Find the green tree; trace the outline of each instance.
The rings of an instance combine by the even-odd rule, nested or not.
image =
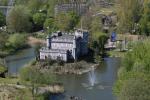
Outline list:
[[[48,33],[50,33],[54,31],[55,31],[56,28],[55,23],[55,19],[53,18],[47,18],[44,23],[44,28],[47,29]]]
[[[55,19],[56,21],[55,20],[56,25],[58,28],[59,29],[63,31],[69,31],[73,29],[77,24],[79,22],[79,18],[74,12],[70,12],[68,13],[61,13],[58,15],[57,15]]]
[[[49,0],[29,0],[27,5],[29,9],[30,9],[33,14],[39,12],[40,10],[44,10],[43,7],[45,5],[47,5],[47,1]]]
[[[4,15],[0,12],[0,27],[5,25],[6,24],[6,20]]]
[[[147,81],[150,82],[150,75],[149,77],[150,69],[150,61],[149,63],[150,55],[150,50],[149,52],[150,46],[149,39],[147,39],[143,41],[140,41],[136,44],[134,46],[132,50],[133,51],[129,51],[124,58],[123,61],[122,67],[119,70],[118,75],[118,79],[114,88],[114,92],[119,96],[120,96],[120,100],[141,100],[142,97],[142,100],[147,100],[148,96],[146,93],[148,93],[149,95],[147,88],[149,89],[149,83],[144,83],[144,81],[147,82]],[[136,87],[139,91],[135,91]],[[135,84],[131,85],[129,85],[133,83]],[[145,85],[144,86],[144,87],[141,86]],[[139,94],[141,93],[142,95]],[[133,80],[134,78],[135,80]],[[131,80],[132,82],[130,82]],[[136,81],[134,82],[132,81]],[[139,79],[141,80],[138,80]]]
[[[44,24],[46,18],[46,14],[42,13],[35,13],[33,16],[33,18],[34,24],[41,28],[43,28],[43,24]]]
[[[142,4],[143,4],[142,0],[118,0],[119,4],[120,4],[120,8],[118,10],[118,16],[119,20],[118,31],[121,32],[128,32],[133,33],[133,31],[135,27],[135,23],[138,23],[140,19],[141,15]]]
[[[8,34],[4,32],[0,32],[0,50],[3,50],[7,41],[6,41],[8,38]]]
[[[21,80],[30,82],[30,83],[32,87],[31,89],[33,98],[35,98],[36,93],[35,90],[37,90],[38,85],[44,84],[45,86],[45,84],[48,85],[54,83],[56,81],[54,75],[50,74],[52,73],[46,72],[44,73],[40,72],[40,70],[36,68],[31,65],[30,65],[28,66],[27,66],[21,69],[20,72],[20,76]]]
[[[15,50],[22,48],[27,45],[26,44],[27,39],[26,35],[17,33],[15,34],[10,35],[6,43],[7,48],[9,48]]]
[[[12,9],[8,15],[6,19],[8,30],[10,32],[29,32],[31,30],[32,26],[31,22],[30,21],[30,16],[29,11],[25,8],[27,7],[21,6],[16,6],[13,8]]]
[[[90,30],[92,33],[93,34],[102,30],[102,27],[100,17],[94,17],[92,20],[91,24],[91,28],[90,29],[92,30]]]
[[[144,3],[144,5],[142,17],[140,21],[140,24],[141,34],[149,36],[150,34],[150,15],[149,17],[150,11],[150,1],[149,0],[145,0]]]
[[[0,6],[7,6],[8,2],[8,0],[0,0]]]
[[[48,1],[47,5],[48,3],[47,8],[48,8],[47,11],[48,17],[51,17],[55,15],[55,8],[54,10],[56,3],[57,5],[58,0],[48,0]]]

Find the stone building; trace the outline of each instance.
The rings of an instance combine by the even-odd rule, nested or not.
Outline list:
[[[82,15],[86,13],[87,12],[89,8],[87,3],[86,0],[71,0],[68,2],[62,2],[56,5],[55,8],[55,15],[57,15],[59,13],[63,12],[64,13],[72,11],[78,14],[78,15]]]
[[[47,45],[46,47],[42,47],[40,50],[40,59],[43,60],[49,58],[55,60],[57,60],[59,58],[64,61],[68,61],[70,59],[76,60],[77,59],[81,56],[86,55],[88,52],[88,35],[89,35],[88,31],[84,30],[77,30],[73,33],[68,33],[70,34],[60,32],[52,33],[52,35],[47,37]]]

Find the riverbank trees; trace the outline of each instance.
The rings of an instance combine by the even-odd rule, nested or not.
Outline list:
[[[27,41],[26,43],[27,39],[27,36],[24,34],[14,33],[16,34],[11,34],[11,35],[5,32],[0,32],[0,57],[5,57],[5,56],[13,53],[20,49],[27,47]]]
[[[120,4],[120,8],[118,10],[118,17],[119,21],[118,30],[121,32],[128,32],[133,33],[133,31],[135,27],[135,23],[138,23],[140,19],[141,16],[142,2],[141,0],[118,0],[119,4]]]
[[[149,17],[150,11],[150,1],[148,0],[144,0],[143,14],[142,15],[140,22],[141,34],[143,35],[144,34],[148,36],[150,35],[150,15]]]
[[[150,34],[149,23],[150,17],[149,19],[150,10],[150,6],[149,8],[150,2],[149,0],[118,0],[118,2],[120,5],[119,9],[118,10],[118,28],[117,28],[119,33],[127,33],[136,34],[145,35],[149,36]]]
[[[150,81],[150,61],[149,63],[150,55],[150,50],[149,52],[150,46],[149,39],[147,39],[143,41],[139,41],[133,48],[133,51],[129,51],[126,55],[123,61],[123,64],[118,73],[118,80],[115,86],[114,90],[117,95],[118,95],[119,99],[120,100],[148,100],[149,98],[150,89],[149,85]]]

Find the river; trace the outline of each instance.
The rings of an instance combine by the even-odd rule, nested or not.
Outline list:
[[[68,100],[69,97],[72,96],[82,97],[83,99],[84,100],[116,100],[116,97],[113,95],[112,88],[117,77],[117,72],[118,68],[120,65],[120,58],[105,58],[104,61],[104,63],[97,68],[97,69],[82,75],[65,75],[57,76],[57,79],[64,84],[65,89],[65,93],[64,94],[56,95],[50,95],[50,100]],[[34,49],[30,48],[32,49],[26,49],[15,55],[7,57],[6,60],[6,64],[8,67],[10,75],[11,74],[17,74],[20,69],[21,68],[30,61],[35,58]]]

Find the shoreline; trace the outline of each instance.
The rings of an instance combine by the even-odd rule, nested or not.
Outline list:
[[[93,70],[97,70],[96,69],[98,65],[99,64],[95,64],[85,69],[78,70],[70,71],[62,72],[64,71],[60,72],[55,72],[53,73],[59,75],[66,74],[70,74],[81,75],[89,72]]]
[[[49,72],[53,74],[59,75],[68,74],[83,75],[81,74],[87,73],[91,71],[96,69],[99,65],[100,64],[90,63],[85,61],[81,61],[74,63],[66,63],[63,65],[58,65],[55,63],[52,65],[47,65],[47,63],[42,61],[43,62],[39,62],[35,61],[34,64],[30,64],[29,66],[36,69],[40,70],[42,73]]]

